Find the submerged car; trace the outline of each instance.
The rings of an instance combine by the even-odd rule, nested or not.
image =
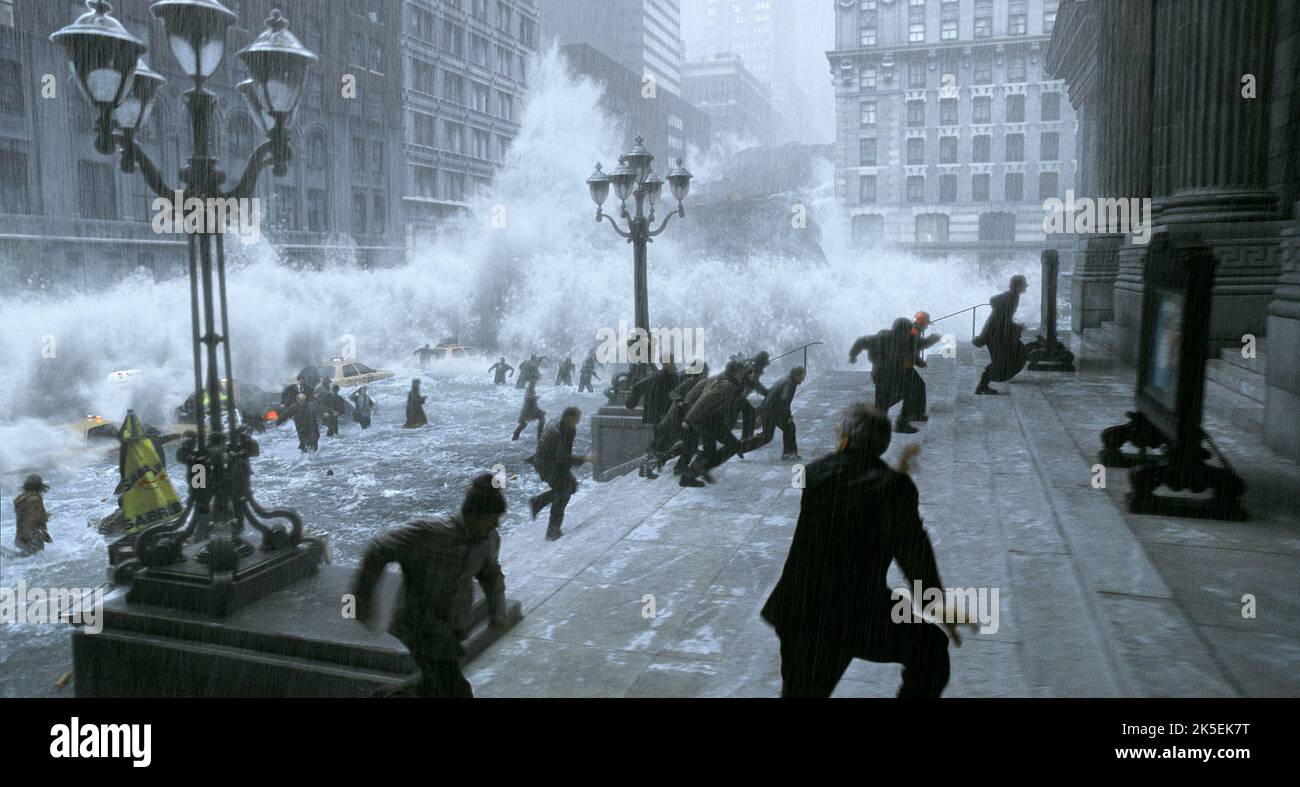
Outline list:
[[[303,377],[305,384],[315,387],[324,379],[343,388],[356,387],[395,377],[395,373],[390,371],[375,369],[354,360],[347,360],[335,358],[302,369],[299,374]]]
[[[234,387],[236,399],[236,411],[239,422],[250,426],[256,431],[264,431],[266,427],[278,425],[280,403],[278,395],[254,385],[237,382]],[[192,393],[176,411],[177,429],[187,431],[192,428],[195,422],[195,394]],[[223,381],[221,399],[220,403],[223,409],[222,422],[225,423],[229,386]],[[204,392],[205,411],[210,402],[210,397]]]

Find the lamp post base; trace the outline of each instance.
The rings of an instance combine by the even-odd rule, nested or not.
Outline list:
[[[221,617],[229,614],[285,587],[316,573],[324,556],[323,546],[314,541],[293,547],[269,551],[256,550],[250,557],[240,560],[236,571],[213,573],[209,566],[193,557],[167,566],[142,568],[131,579],[131,585],[126,597],[129,602],[201,613]]]
[[[385,630],[402,583],[386,580],[377,591],[373,629],[349,617],[347,602],[356,569],[325,565],[307,579],[223,617],[197,612],[131,602],[121,590],[112,594],[103,602],[101,631],[91,632],[80,626],[72,634],[75,691],[78,698],[353,697],[402,692],[417,670],[405,647]],[[486,601],[477,587],[461,664],[467,664],[503,635],[489,627]],[[512,626],[523,618],[520,602],[507,600],[507,620]]]

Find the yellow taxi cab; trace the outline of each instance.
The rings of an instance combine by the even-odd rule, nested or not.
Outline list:
[[[320,380],[327,380],[332,384],[338,385],[342,388],[351,388],[395,377],[395,373],[390,371],[375,369],[354,360],[334,358],[320,363],[313,367],[304,368],[300,373],[306,382],[313,385],[318,384]]]

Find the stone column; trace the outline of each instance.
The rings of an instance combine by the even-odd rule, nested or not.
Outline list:
[[[1273,71],[1274,0],[1224,3],[1219,0],[1156,0],[1155,24],[1154,122],[1152,160],[1156,226],[1193,225],[1219,260],[1213,286],[1210,340],[1212,347],[1239,346],[1243,333],[1264,333],[1264,315],[1278,277],[1277,233],[1282,229],[1275,196],[1268,190],[1269,88]],[[1136,354],[1142,291],[1141,254],[1122,255],[1116,295],[1116,317]],[[1242,79],[1245,74],[1255,75],[1257,98],[1244,98]]]
[[[1099,8],[1098,55],[1102,72],[1098,87],[1105,103],[1106,132],[1101,142],[1104,147],[1102,179],[1097,196],[1104,199],[1147,200],[1152,196],[1151,136],[1153,123],[1154,63],[1151,44],[1155,13],[1154,0],[1106,0]],[[1115,352],[1124,363],[1134,364],[1137,359],[1142,296],[1141,279],[1146,257],[1146,246],[1135,245],[1126,233],[1134,228],[1136,217],[1130,215],[1128,227],[1104,224],[1109,211],[1098,210],[1099,235],[1089,242],[1114,282],[1111,317],[1115,323]]]
[[[1264,440],[1267,445],[1292,459],[1300,461],[1300,203],[1296,203],[1296,214],[1298,220],[1281,233],[1281,259],[1282,273],[1267,312],[1267,342],[1265,380]]]

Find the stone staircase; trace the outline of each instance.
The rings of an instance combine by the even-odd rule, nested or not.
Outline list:
[[[1255,358],[1243,358],[1240,348],[1232,347],[1221,349],[1217,357],[1209,360],[1206,365],[1205,404],[1207,408],[1234,425],[1247,430],[1252,434],[1263,435],[1265,389],[1265,371],[1267,363],[1263,340],[1261,337]]]

